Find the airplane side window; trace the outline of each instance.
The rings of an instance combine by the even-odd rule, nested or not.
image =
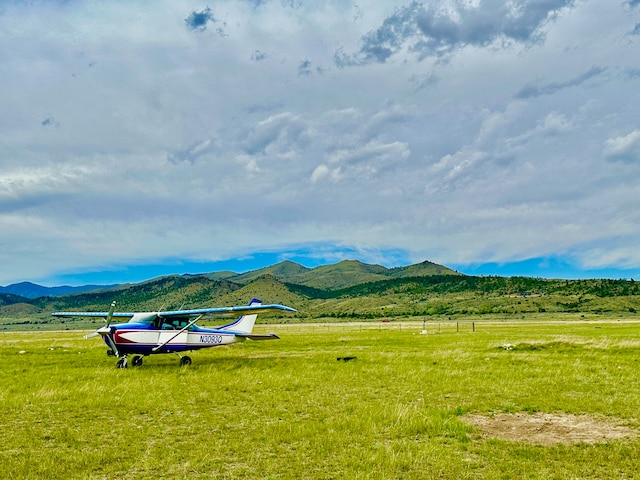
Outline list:
[[[180,330],[188,326],[189,320],[174,319],[168,320],[170,319],[165,319],[162,325],[161,329],[171,329]],[[196,328],[195,325],[192,325],[187,328],[188,331],[191,331]]]

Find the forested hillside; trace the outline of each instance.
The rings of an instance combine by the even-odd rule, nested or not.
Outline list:
[[[334,265],[310,269],[288,262],[240,275],[230,272],[195,275],[174,275],[110,289],[53,297],[28,298],[7,294],[0,294],[0,329],[15,326],[49,325],[55,320],[48,315],[53,311],[106,311],[111,301],[117,301],[117,311],[151,311],[244,304],[254,297],[262,298],[265,303],[282,303],[298,309],[299,313],[294,317],[275,314],[260,317],[262,321],[315,321],[325,319],[369,319],[498,314],[520,316],[535,313],[577,313],[598,315],[613,314],[629,316],[640,310],[640,284],[633,280],[592,279],[588,280],[552,280],[524,277],[487,277],[467,276],[429,262],[393,269],[346,260]]]

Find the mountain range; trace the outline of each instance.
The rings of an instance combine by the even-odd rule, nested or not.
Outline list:
[[[427,261],[404,267],[388,268],[378,265],[372,265],[353,260],[346,260],[335,264],[309,268],[290,261],[239,274],[231,271],[223,271],[199,274],[168,275],[133,284],[110,285],[106,286],[90,285],[75,287],[44,287],[27,282],[4,287],[0,293],[0,316],[31,315],[56,310],[78,309],[89,310],[103,310],[115,299],[119,308],[138,311],[152,311],[214,305],[244,304],[254,297],[259,297],[270,303],[280,303],[303,306],[316,299],[325,299],[338,295],[343,290],[373,283],[413,277],[462,276],[458,272],[443,266]]]
[[[486,314],[491,313],[521,315],[544,312],[564,312],[605,314],[611,312],[624,316],[633,315],[640,309],[640,283],[633,280],[556,280],[522,277],[480,277],[464,275],[446,267],[427,261],[403,267],[390,268],[367,264],[354,260],[347,260],[334,264],[311,268],[289,261],[241,274],[229,271],[163,276],[138,283],[106,286],[60,287],[49,289],[26,283],[10,286],[15,293],[0,293],[0,326],[51,323],[50,312],[63,310],[90,311],[106,311],[111,301],[116,301],[118,311],[152,311],[246,304],[253,297],[260,297],[267,303],[281,303],[298,309],[297,320],[329,318],[361,319],[405,316]]]
[[[30,282],[22,282],[0,287],[0,294],[9,294],[16,295],[30,299],[47,296],[52,296],[52,297],[88,291],[113,287],[117,285],[110,285],[106,286],[102,285],[65,286],[47,287]]]
[[[353,260],[346,260],[336,264],[309,268],[290,261],[284,261],[278,264],[240,274],[229,271],[225,271],[194,275],[184,274],[184,278],[204,276],[213,280],[224,280],[242,284],[246,284],[264,275],[271,275],[282,281],[323,289],[339,289],[373,281],[412,276],[439,275],[460,275],[449,268],[427,261],[406,267],[399,267],[388,269],[379,265],[371,265]],[[54,297],[98,290],[102,291],[120,288],[124,285],[95,285],[47,287],[29,282],[22,282],[9,285],[5,287],[0,286],[0,294],[10,294],[32,299],[43,297]],[[165,278],[174,278],[175,274],[146,281],[141,283],[153,282]],[[126,284],[127,288],[132,285]]]

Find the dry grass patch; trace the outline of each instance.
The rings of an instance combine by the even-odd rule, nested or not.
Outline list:
[[[627,438],[637,438],[637,431],[629,427],[621,425],[612,419],[597,418],[587,415],[554,414],[544,413],[518,413],[514,414],[500,414],[489,416],[470,414],[461,417],[462,420],[478,428],[483,432],[482,436],[486,438],[497,438],[502,440],[519,441],[532,444],[543,445],[588,443],[589,444],[602,443]]]

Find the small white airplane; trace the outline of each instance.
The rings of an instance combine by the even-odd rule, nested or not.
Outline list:
[[[180,356],[180,366],[191,364],[191,358],[180,354],[184,352],[242,342],[247,339],[258,340],[279,339],[276,334],[253,334],[252,331],[259,311],[278,310],[289,312],[297,312],[293,308],[277,304],[262,305],[262,301],[254,297],[248,305],[244,306],[153,312],[114,312],[116,302],[112,302],[109,312],[53,312],[51,316],[62,317],[102,317],[107,324],[83,338],[90,338],[100,335],[108,347],[107,355],[118,357],[116,368],[128,368],[128,355],[134,355],[131,363],[134,367],[142,365],[142,358],[151,354],[174,353]],[[195,323],[208,316],[218,316],[233,313],[241,314],[235,321],[219,327],[211,328],[199,327]],[[129,318],[128,322],[112,324],[112,318]]]

